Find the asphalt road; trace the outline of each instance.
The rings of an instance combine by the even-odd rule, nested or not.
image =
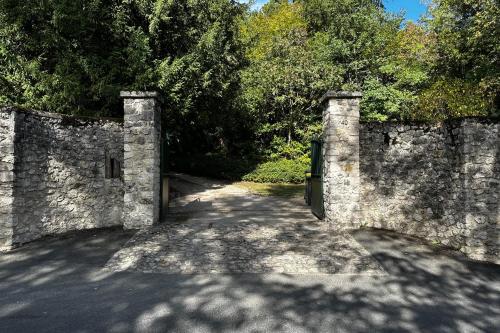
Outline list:
[[[208,274],[193,275],[128,272],[115,273],[101,270],[106,262],[131,237],[131,233],[116,229],[74,233],[62,238],[42,239],[7,254],[0,255],[0,332],[258,332],[498,332],[500,327],[500,266],[472,262],[459,255],[422,245],[417,241],[390,233],[368,230],[356,232],[354,236],[383,266],[385,274],[373,275]]]

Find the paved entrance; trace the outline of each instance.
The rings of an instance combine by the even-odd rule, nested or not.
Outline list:
[[[353,237],[377,259],[387,273],[383,275],[299,274],[146,274],[139,272],[117,272],[103,271],[102,267],[134,234],[118,228],[75,232],[61,237],[44,239],[26,245],[9,253],[0,254],[0,332],[17,332],[50,333],[54,332],[83,333],[99,332],[122,333],[179,332],[226,333],[239,332],[356,333],[375,332],[430,333],[455,332],[460,333],[483,332],[497,332],[500,325],[500,266],[473,262],[458,253],[451,253],[411,238],[384,231],[358,230],[352,233]]]
[[[326,222],[317,220],[303,203],[301,198],[287,200],[279,198],[258,196],[231,184],[176,174],[171,181],[172,186],[182,195],[172,202],[167,219],[160,225],[148,230],[140,231],[119,251],[107,263],[106,268],[115,271],[129,270],[147,272],[190,273],[255,273],[274,272],[296,274],[312,273],[381,275],[385,273],[377,262],[350,234],[336,232]]]

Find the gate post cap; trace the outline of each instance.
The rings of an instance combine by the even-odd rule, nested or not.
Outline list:
[[[337,91],[329,90],[331,91],[327,91],[322,97],[321,96],[320,103],[322,103],[330,99],[357,99],[362,98],[363,94],[361,92],[357,91]]]
[[[133,99],[141,99],[154,98],[158,98],[159,96],[158,92],[154,91],[120,91],[120,98]]]

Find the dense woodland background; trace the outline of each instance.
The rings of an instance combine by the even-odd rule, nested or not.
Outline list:
[[[418,23],[405,22],[402,17],[386,12],[380,0],[323,0],[271,1],[260,12],[251,11],[249,6],[229,0],[0,0],[0,104],[11,104],[34,109],[78,115],[120,117],[122,112],[119,90],[159,90],[163,97],[164,122],[169,142],[169,160],[174,169],[224,178],[277,182],[282,181],[300,182],[309,163],[309,141],[320,133],[321,107],[317,101],[327,89],[363,91],[362,116],[365,121],[435,121],[468,116],[497,117],[499,112],[500,62],[500,8],[498,0],[433,0],[427,15]]]

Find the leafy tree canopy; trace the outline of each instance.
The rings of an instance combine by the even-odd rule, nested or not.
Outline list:
[[[273,160],[286,159],[300,160],[304,164],[307,157],[308,141],[320,131],[321,107],[317,100],[328,89],[361,90],[364,94],[361,113],[364,120],[420,120],[433,121],[466,116],[498,116],[500,78],[500,28],[498,0],[432,0],[427,16],[419,23],[403,22],[403,18],[386,12],[380,0],[271,0],[259,12],[232,0],[0,0],[0,104],[12,104],[54,112],[101,116],[121,116],[119,91],[128,89],[157,90],[163,95],[165,125],[171,139],[171,153],[179,154],[214,152],[221,155],[250,156]]]
[[[432,85],[424,92],[423,97],[428,95],[439,96],[437,101],[433,98],[428,105],[424,100],[422,104],[430,113],[428,118],[433,118],[432,113],[441,115],[437,119],[442,119],[452,114],[456,116],[467,115],[487,115],[498,114],[500,99],[500,63],[499,59],[500,49],[500,8],[498,0],[434,0],[430,8],[430,17],[426,20],[426,24],[436,41],[433,46],[436,51],[436,58],[433,64],[433,76],[430,81]],[[438,91],[444,87],[448,91],[457,91],[456,94],[451,94],[449,99]],[[461,105],[460,109],[468,111],[464,114],[457,111],[457,103]],[[475,104],[480,95],[481,103]],[[462,95],[458,91],[463,91]]]
[[[256,134],[260,142],[266,146],[276,137],[285,137],[287,144],[299,138],[301,129],[305,129],[320,118],[321,112],[318,101],[322,94],[332,86],[338,86],[341,80],[339,71],[320,54],[324,52],[322,36],[310,37],[303,15],[301,3],[290,4],[286,2],[272,2],[264,8],[262,12],[252,14],[243,24],[242,28],[249,65],[242,71],[243,103],[254,120]]]

